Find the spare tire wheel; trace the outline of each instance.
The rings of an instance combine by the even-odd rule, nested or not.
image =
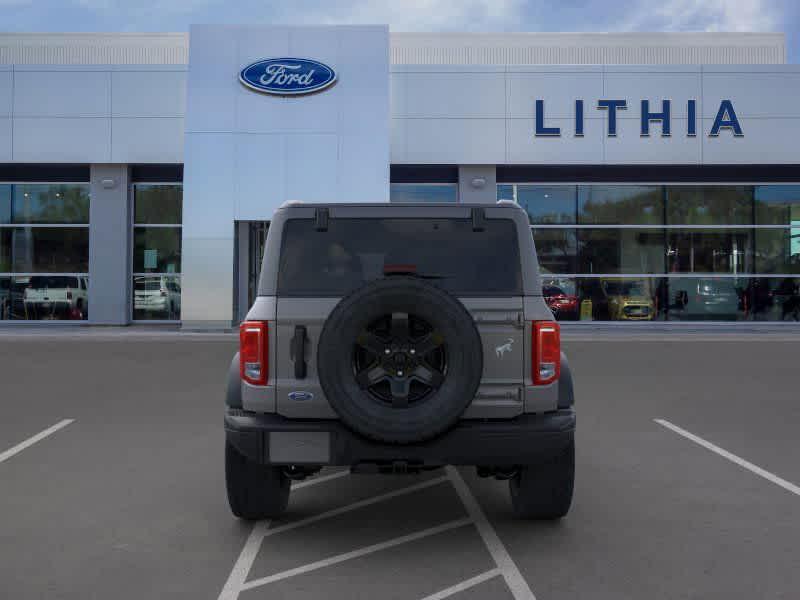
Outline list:
[[[371,282],[342,299],[330,314],[320,336],[317,355],[320,384],[330,404],[345,425],[364,436],[384,442],[409,443],[424,441],[442,433],[456,422],[474,398],[482,376],[482,349],[480,337],[472,317],[459,300],[441,289],[419,279],[398,276]]]

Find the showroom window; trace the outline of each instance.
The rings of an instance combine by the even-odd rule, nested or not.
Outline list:
[[[528,212],[541,270],[545,300],[558,319],[630,321],[669,320],[800,320],[800,184],[754,185],[556,184],[502,183],[497,186],[497,199],[515,201]]]
[[[86,320],[88,315],[89,259],[89,185],[80,183],[10,183],[0,185],[0,320],[60,320],[79,321]]]
[[[390,201],[401,203],[426,203],[457,202],[458,198],[458,187],[456,183],[390,183]]]
[[[133,254],[132,259],[133,271],[132,292],[133,298],[132,315],[133,321],[180,321],[181,299],[181,253],[182,185],[174,183],[163,184],[153,183],[133,185]]]

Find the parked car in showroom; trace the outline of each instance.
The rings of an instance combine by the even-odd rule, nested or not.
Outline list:
[[[653,320],[655,313],[655,305],[652,291],[649,281],[642,279],[616,278],[609,278],[600,280],[600,289],[602,297],[600,308],[606,310],[608,320]]]
[[[87,277],[58,275],[32,275],[23,293],[24,318],[31,319],[63,319],[82,320],[86,318],[88,305],[88,284]]]
[[[545,282],[543,286],[543,296],[548,306],[558,320],[574,320],[578,318],[579,312],[579,299],[574,290],[574,283],[568,281],[564,282],[557,280]]]
[[[575,409],[571,370],[560,346],[560,329],[545,301],[527,214],[518,205],[389,204],[311,205],[291,203],[275,212],[268,232],[257,298],[240,328],[240,347],[228,373],[225,418],[225,462],[227,493],[232,513],[247,520],[277,517],[287,509],[291,480],[302,479],[328,465],[345,466],[358,473],[417,473],[449,465],[476,466],[478,475],[508,481],[512,507],[519,518],[558,519],[568,512],[573,494]]]
[[[180,286],[175,277],[160,275],[156,276],[139,276],[134,279],[134,319],[158,318],[176,320],[180,318],[181,299]]]
[[[738,288],[736,280],[732,278],[673,278],[669,283],[671,296],[673,301],[670,308],[670,318],[690,320],[737,320],[748,307],[748,293]]]

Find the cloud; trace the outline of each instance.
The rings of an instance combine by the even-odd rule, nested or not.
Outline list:
[[[283,12],[286,22],[338,24],[388,23],[393,31],[459,30],[464,31],[494,29],[512,23],[520,23],[519,16],[524,3],[520,0],[390,0],[382,2],[374,0],[357,0],[348,2],[340,1],[321,2],[305,11],[300,3]]]
[[[782,21],[782,11],[777,5],[767,0],[663,0],[657,3],[643,2],[628,19],[623,20],[620,29],[627,31],[720,31],[740,32],[757,31],[774,31],[780,28]]]

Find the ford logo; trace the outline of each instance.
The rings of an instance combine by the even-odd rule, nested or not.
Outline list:
[[[289,400],[296,401],[306,401],[313,400],[313,393],[305,391],[292,391],[287,394]]]
[[[325,64],[313,60],[296,58],[274,58],[260,60],[249,65],[242,69],[239,75],[240,81],[246,86],[257,91],[277,95],[301,95],[320,91],[334,84],[336,80],[336,72]]]

